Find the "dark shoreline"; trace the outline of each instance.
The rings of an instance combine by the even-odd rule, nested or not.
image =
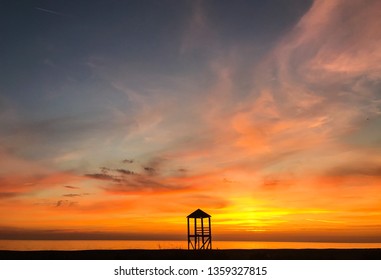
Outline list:
[[[0,259],[3,260],[236,260],[294,260],[381,260],[381,249],[249,249],[213,250],[196,251],[177,249],[164,249],[162,250],[94,250],[72,251],[14,251],[0,250]]]

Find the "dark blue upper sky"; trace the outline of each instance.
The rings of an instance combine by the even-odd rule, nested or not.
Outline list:
[[[289,29],[295,24],[310,5],[310,1],[140,1],[126,1],[120,0],[106,1],[29,1],[2,1],[0,11],[1,38],[0,49],[0,75],[1,95],[12,104],[22,111],[23,117],[43,119],[51,116],[64,114],[63,109],[70,114],[96,109],[98,103],[113,97],[118,101],[118,95],[91,67],[92,63],[99,63],[108,72],[118,76],[123,71],[132,88],[140,89],[155,81],[157,74],[193,76],[208,71],[207,64],[210,58],[214,56],[228,55],[229,49],[237,45],[256,46],[252,51],[247,50],[248,60],[253,62]],[[193,40],[189,51],[184,51],[184,38],[189,33],[194,33],[189,40]],[[60,96],[57,102],[49,100],[48,96]],[[87,102],[79,102],[78,106],[72,101],[85,98]]]

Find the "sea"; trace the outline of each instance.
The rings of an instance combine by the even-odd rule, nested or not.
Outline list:
[[[187,241],[150,240],[0,240],[0,250],[30,251],[43,250],[109,250],[132,249],[187,249]],[[336,249],[371,248],[381,248],[381,243],[332,243],[310,242],[267,242],[245,241],[213,241],[213,249],[327,249],[332,248]]]

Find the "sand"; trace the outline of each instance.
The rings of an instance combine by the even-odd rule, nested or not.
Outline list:
[[[73,251],[12,251],[0,250],[0,259],[5,260],[99,260],[192,260],[246,260],[250,259],[255,260],[381,260],[381,249],[252,249],[244,250],[240,249],[234,250],[209,250],[197,251],[177,249],[164,249],[162,250],[95,250]]]

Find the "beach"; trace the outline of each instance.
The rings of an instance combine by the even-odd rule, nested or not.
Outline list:
[[[371,249],[255,249],[201,250],[166,249],[158,250],[143,250],[139,249],[133,250],[95,250],[61,251],[52,250],[38,251],[20,251],[0,250],[0,259],[5,260],[241,260],[335,260],[381,260],[381,249]]]

